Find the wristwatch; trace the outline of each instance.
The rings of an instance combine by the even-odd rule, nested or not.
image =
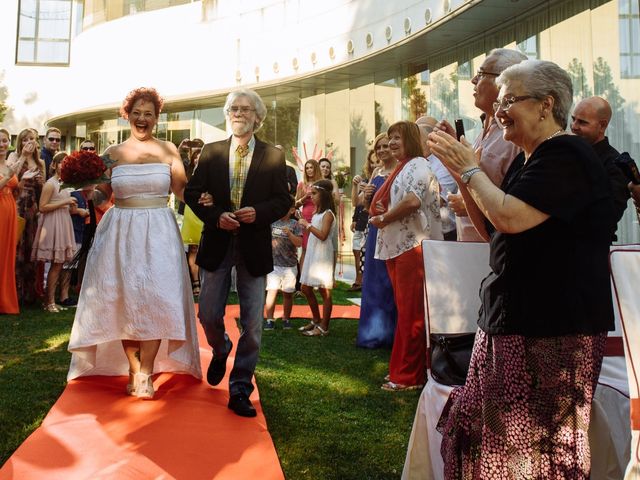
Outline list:
[[[461,180],[465,185],[470,183],[471,178],[474,174],[479,172],[482,171],[480,167],[473,167],[461,173]]]

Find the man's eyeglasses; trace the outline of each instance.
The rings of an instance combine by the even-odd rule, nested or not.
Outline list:
[[[496,77],[500,75],[500,73],[491,72],[480,70],[478,70],[475,75],[474,78],[481,79],[485,77],[492,76]]]
[[[49,137],[47,138],[49,142],[60,142],[61,140],[61,138],[51,137]]]
[[[232,106],[227,109],[227,113],[230,114],[234,114],[241,113],[242,115],[246,115],[251,112],[255,111],[255,109],[250,107],[244,106],[239,107],[237,106]]]
[[[95,147],[94,147],[84,146],[86,147],[81,147],[81,150],[86,151],[94,151],[96,150]]]
[[[505,112],[509,110],[513,104],[529,99],[533,99],[537,97],[529,95],[525,95],[522,96],[505,97],[493,103],[494,112],[496,112],[500,109]]]

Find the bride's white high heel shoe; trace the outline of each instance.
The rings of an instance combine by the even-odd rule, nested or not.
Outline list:
[[[134,395],[142,399],[152,399],[155,393],[152,380],[152,374],[136,373],[134,377],[135,392]]]
[[[135,396],[136,394],[136,388],[135,373],[130,371],[129,372],[129,379],[128,383],[126,387],[126,391],[127,395],[131,396]]]

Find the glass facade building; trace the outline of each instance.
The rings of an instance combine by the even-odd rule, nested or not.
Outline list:
[[[448,30],[451,35],[442,48],[426,48],[422,56],[418,47],[400,43],[360,57],[357,62],[342,68],[289,76],[280,81],[273,80],[273,73],[285,67],[284,61],[271,64],[271,78],[262,82],[264,66],[236,71],[236,83],[204,95],[200,92],[168,100],[159,122],[158,136],[178,144],[184,138],[197,137],[212,141],[227,137],[222,109],[226,93],[237,85],[253,88],[263,97],[270,114],[259,136],[269,142],[283,145],[290,160],[292,147],[311,153],[314,147],[333,152],[334,164],[350,166],[353,173],[361,170],[375,136],[399,119],[414,119],[423,114],[446,119],[463,118],[468,138],[473,139],[481,132],[479,112],[474,106],[471,79],[488,51],[497,47],[517,48],[529,57],[554,61],[568,71],[573,81],[575,102],[590,95],[601,95],[611,103],[614,115],[607,132],[611,145],[640,161],[640,17],[638,0],[571,0],[556,2],[532,2],[539,5],[472,35],[460,37],[460,27],[445,19],[433,29],[446,39]],[[118,117],[115,109],[96,108],[94,112],[62,115],[51,119],[49,123],[64,130],[71,148],[86,137],[96,141],[100,149],[128,137],[128,124]],[[186,2],[174,1],[122,1],[86,0],[83,4],[81,23],[84,29],[94,30],[100,22]],[[628,208],[619,226],[619,240],[625,243],[640,242],[639,227],[632,208]],[[217,16],[228,15],[224,2],[196,2],[200,23],[205,25]],[[401,26],[406,32],[416,29],[417,19],[407,18]],[[385,36],[396,35],[389,28],[366,35]],[[432,10],[427,8],[419,24],[427,24]],[[298,6],[311,9],[310,2],[299,0]],[[303,59],[297,56],[293,61],[293,70]],[[314,63],[315,50],[305,61]],[[412,48],[411,54],[402,55],[403,48]],[[365,36],[362,41],[367,45],[374,40]],[[399,52],[394,62],[394,48]],[[444,8],[452,8],[445,0]]]

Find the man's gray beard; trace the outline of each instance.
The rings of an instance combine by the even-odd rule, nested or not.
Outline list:
[[[248,123],[241,127],[238,126],[232,127],[232,129],[234,136],[242,136],[253,131],[253,125],[249,123]]]

